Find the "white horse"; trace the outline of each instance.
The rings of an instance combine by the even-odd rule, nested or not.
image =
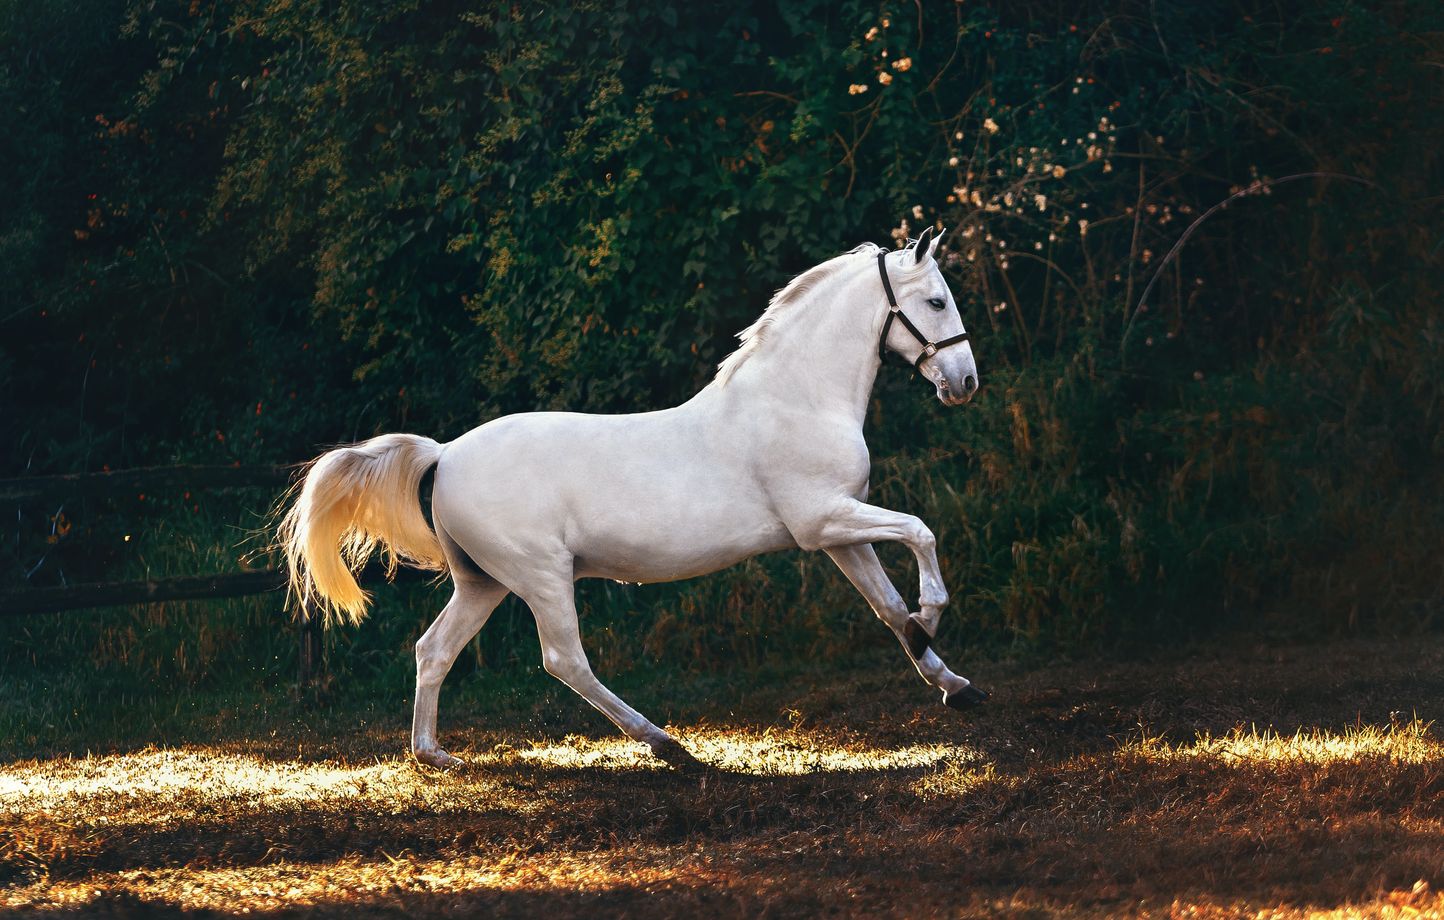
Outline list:
[[[498,418],[445,445],[418,435],[390,434],[325,453],[310,466],[279,529],[294,595],[335,619],[360,622],[369,601],[352,574],[375,548],[408,563],[449,573],[455,593],[416,645],[417,682],[411,749],[419,762],[442,768],[460,762],[437,745],[436,728],[439,687],[459,653],[510,591],[520,596],[535,615],[545,668],[658,757],[677,766],[696,765],[685,747],[606,688],[592,672],[580,639],[573,582],[594,576],[639,583],[672,581],[714,572],[761,553],[800,547],[827,553],[899,639],[920,674],[956,709],[982,702],[988,695],[948,669],[929,645],[948,597],[939,569],[934,535],[918,517],[868,504],[869,454],[863,435],[863,420],[885,348],[911,360],[949,407],[967,402],[979,386],[975,360],[956,305],[935,260],[931,227],[913,247],[890,252],[868,243],[806,271],[776,294],[764,314],[739,336],[742,346],[723,361],[714,381],[680,407],[638,414],[525,413]],[[870,544],[900,540],[915,554],[920,570],[920,613],[910,614]],[[417,494],[424,476],[434,469],[431,526]]]

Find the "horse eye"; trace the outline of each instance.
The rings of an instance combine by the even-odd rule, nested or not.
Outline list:
[[[931,307],[936,311],[940,311],[946,308],[946,302],[940,298],[931,298],[928,302]]]

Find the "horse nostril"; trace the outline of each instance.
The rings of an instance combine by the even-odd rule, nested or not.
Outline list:
[[[963,388],[965,393],[970,394],[977,390],[977,381],[975,377],[970,374],[963,379]]]

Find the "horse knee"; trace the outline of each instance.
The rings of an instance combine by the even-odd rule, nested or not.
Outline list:
[[[911,538],[918,548],[926,552],[934,552],[936,548],[936,538],[934,534],[922,520],[914,517],[910,523]]]

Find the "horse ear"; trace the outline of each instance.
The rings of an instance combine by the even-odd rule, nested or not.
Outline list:
[[[929,256],[933,242],[933,228],[930,226],[923,232],[914,246],[915,264],[920,264]]]

